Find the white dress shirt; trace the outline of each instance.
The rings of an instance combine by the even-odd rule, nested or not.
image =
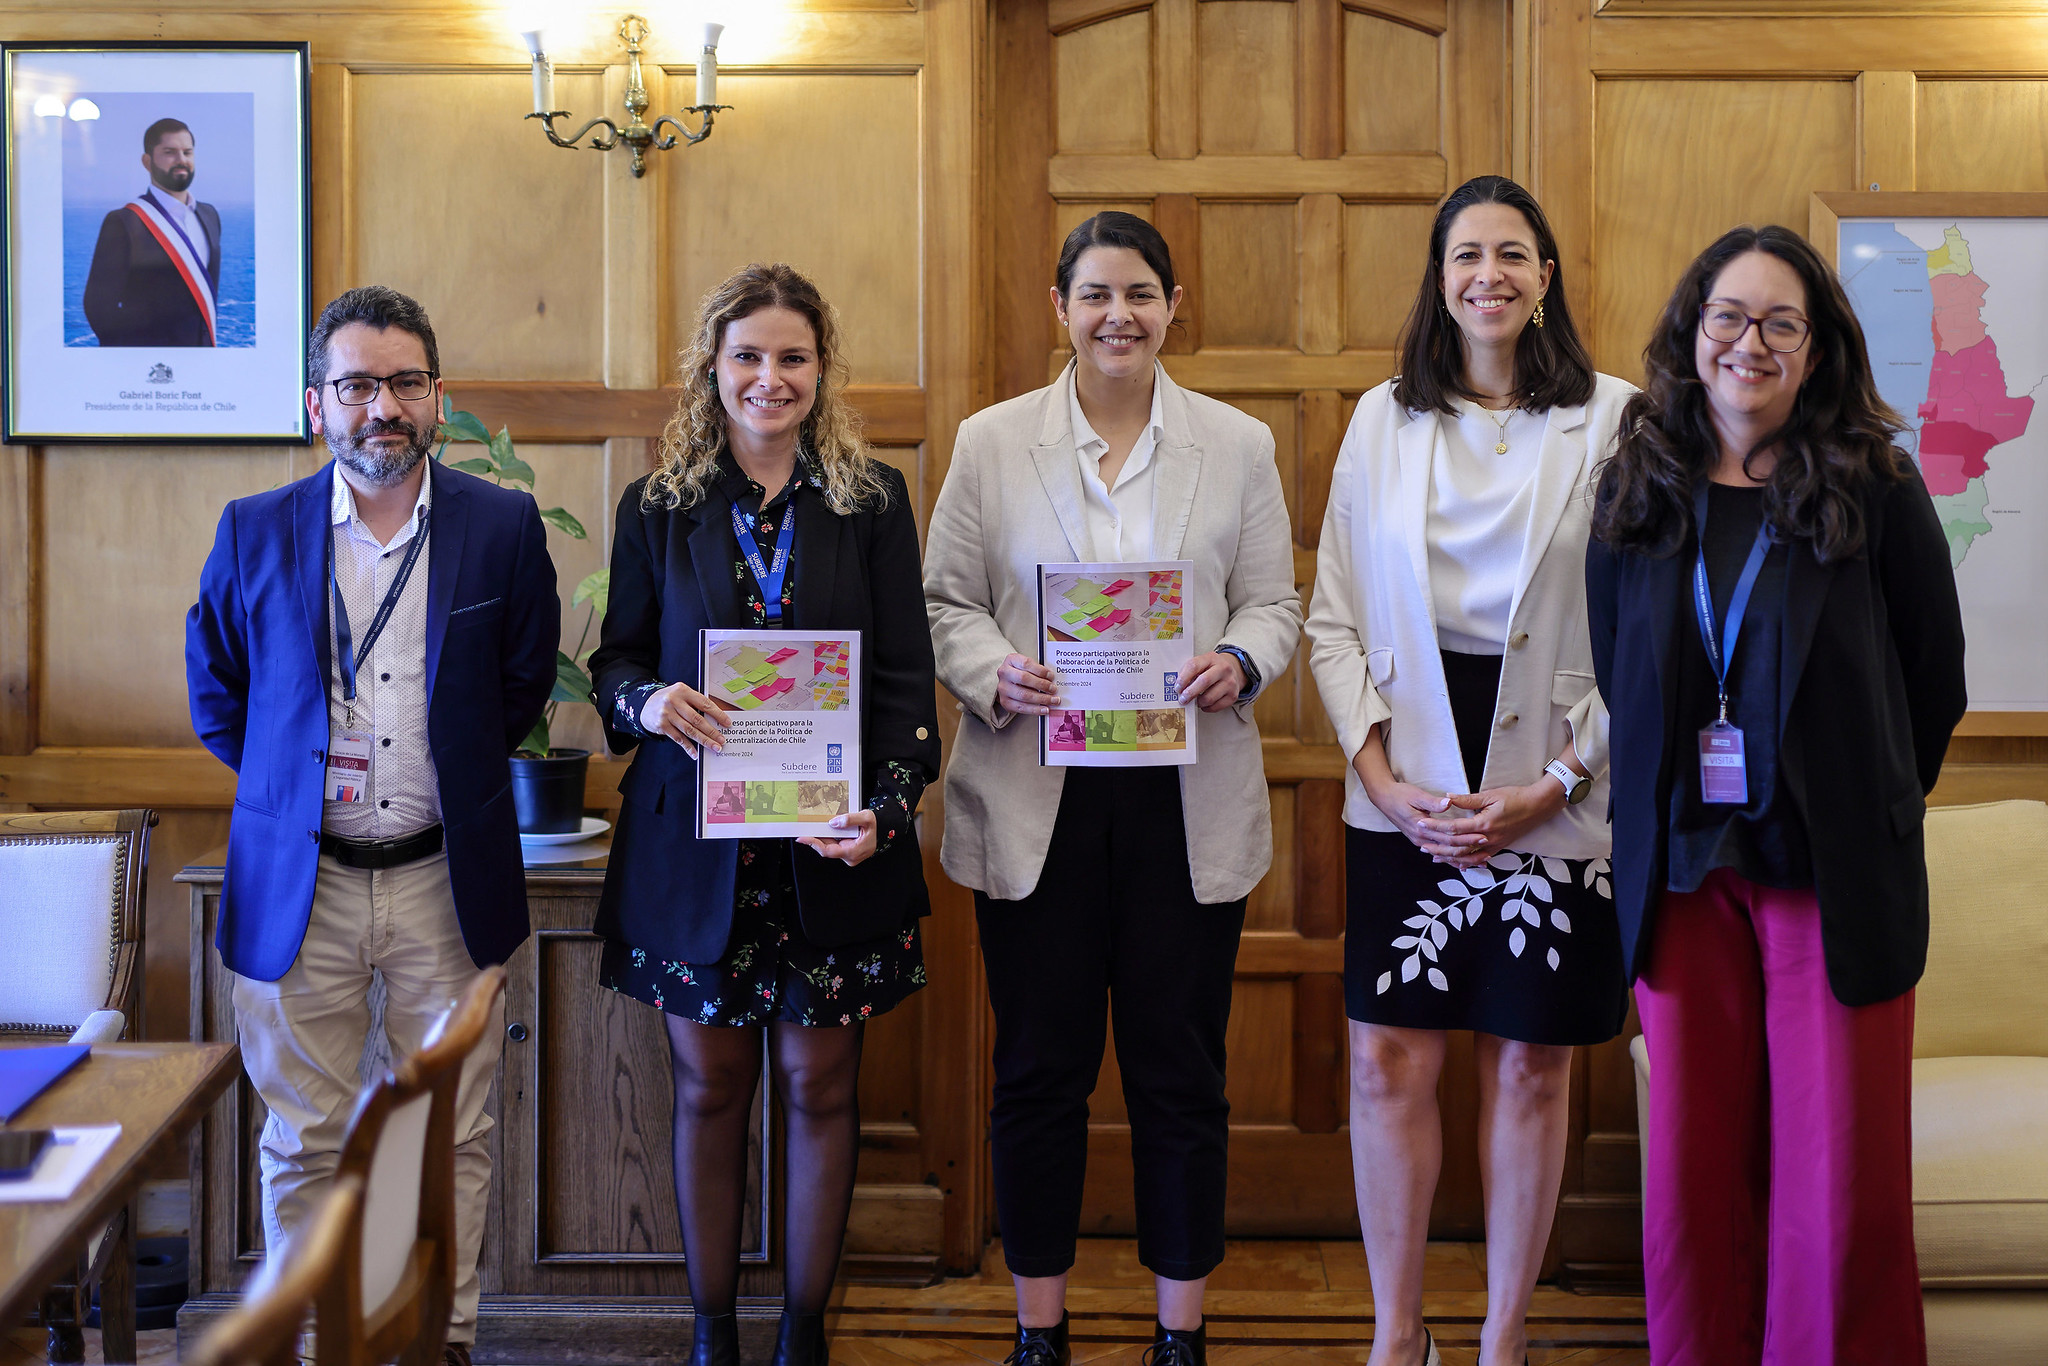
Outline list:
[[[442,819],[437,777],[428,744],[425,663],[430,546],[424,547],[386,626],[358,670],[353,729],[374,734],[365,803],[324,802],[323,828],[330,833],[361,839],[392,839],[437,823]],[[335,568],[357,650],[396,574],[431,502],[432,478],[424,476],[413,513],[387,546],[379,542],[357,513],[355,499],[336,462],[330,516]],[[326,584],[330,624],[329,712],[330,738],[349,728],[332,607],[333,584]]]
[[[1435,445],[1431,464],[1427,532],[1430,590],[1442,648],[1466,654],[1501,655],[1505,650],[1524,541],[1534,505],[1533,481],[1545,426],[1543,416],[1520,409],[1491,414],[1471,400],[1458,400],[1459,418],[1441,424],[1444,439]],[[1504,438],[1509,448],[1504,455],[1494,449]]]
[[[185,233],[198,257],[201,268],[207,265],[208,246],[206,233],[194,206],[170,192],[152,184],[149,188],[152,197]]]
[[[1111,487],[1101,478],[1100,461],[1110,448],[1087,421],[1075,385],[1070,403],[1070,418],[1084,491],[1083,512],[1094,560],[1102,563],[1153,559],[1153,528],[1156,482],[1153,458],[1163,426],[1160,379],[1164,371],[1156,362],[1150,415]]]

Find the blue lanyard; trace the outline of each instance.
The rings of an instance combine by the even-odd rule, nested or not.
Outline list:
[[[1730,601],[1727,618],[1718,639],[1716,635],[1704,547],[1708,504],[1708,482],[1703,480],[1695,492],[1696,532],[1699,543],[1694,574],[1694,602],[1701,639],[1718,683],[1720,722],[1727,722],[1727,676],[1748,604],[1770,546],[1769,523],[1760,525]]]
[[[328,540],[328,565],[332,587],[336,649],[342,677],[344,701],[352,704],[357,696],[356,682],[358,670],[380,637],[397,605],[427,538],[429,509],[423,506],[419,510],[417,531],[380,606],[375,614],[359,648],[352,649],[351,626],[337,573],[332,528]]]
[[[736,505],[730,507],[735,536],[749,568],[761,590],[766,617],[770,623],[779,624],[782,616],[782,596],[793,540],[795,495],[793,489],[785,505],[771,566],[764,562],[760,548],[745,518]]]

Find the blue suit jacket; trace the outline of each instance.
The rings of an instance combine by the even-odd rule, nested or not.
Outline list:
[[[238,774],[217,943],[226,967],[246,977],[274,981],[292,967],[304,936],[313,899],[322,818],[330,660],[326,549],[333,478],[331,463],[304,480],[227,505],[187,625],[188,686],[194,729],[207,748]],[[429,742],[445,824],[448,867],[460,925],[469,954],[479,966],[503,962],[529,934],[523,867],[510,785],[509,754],[535,723],[552,690],[560,626],[554,573],[534,499],[428,461],[434,506],[427,555],[426,668]]]

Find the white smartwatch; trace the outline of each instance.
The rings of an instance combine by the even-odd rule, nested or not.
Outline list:
[[[1591,778],[1579,775],[1560,759],[1554,759],[1545,765],[1544,772],[1558,780],[1563,787],[1568,805],[1576,805],[1583,801],[1594,785]]]

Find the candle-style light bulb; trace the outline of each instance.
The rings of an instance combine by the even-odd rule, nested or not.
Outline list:
[[[535,114],[545,114],[554,111],[552,64],[544,50],[544,30],[537,29],[521,30],[520,35],[531,55],[532,63],[532,90]]]
[[[724,25],[716,22],[707,22],[702,25],[703,39],[697,65],[696,106],[709,107],[716,104],[717,69],[716,50]]]

